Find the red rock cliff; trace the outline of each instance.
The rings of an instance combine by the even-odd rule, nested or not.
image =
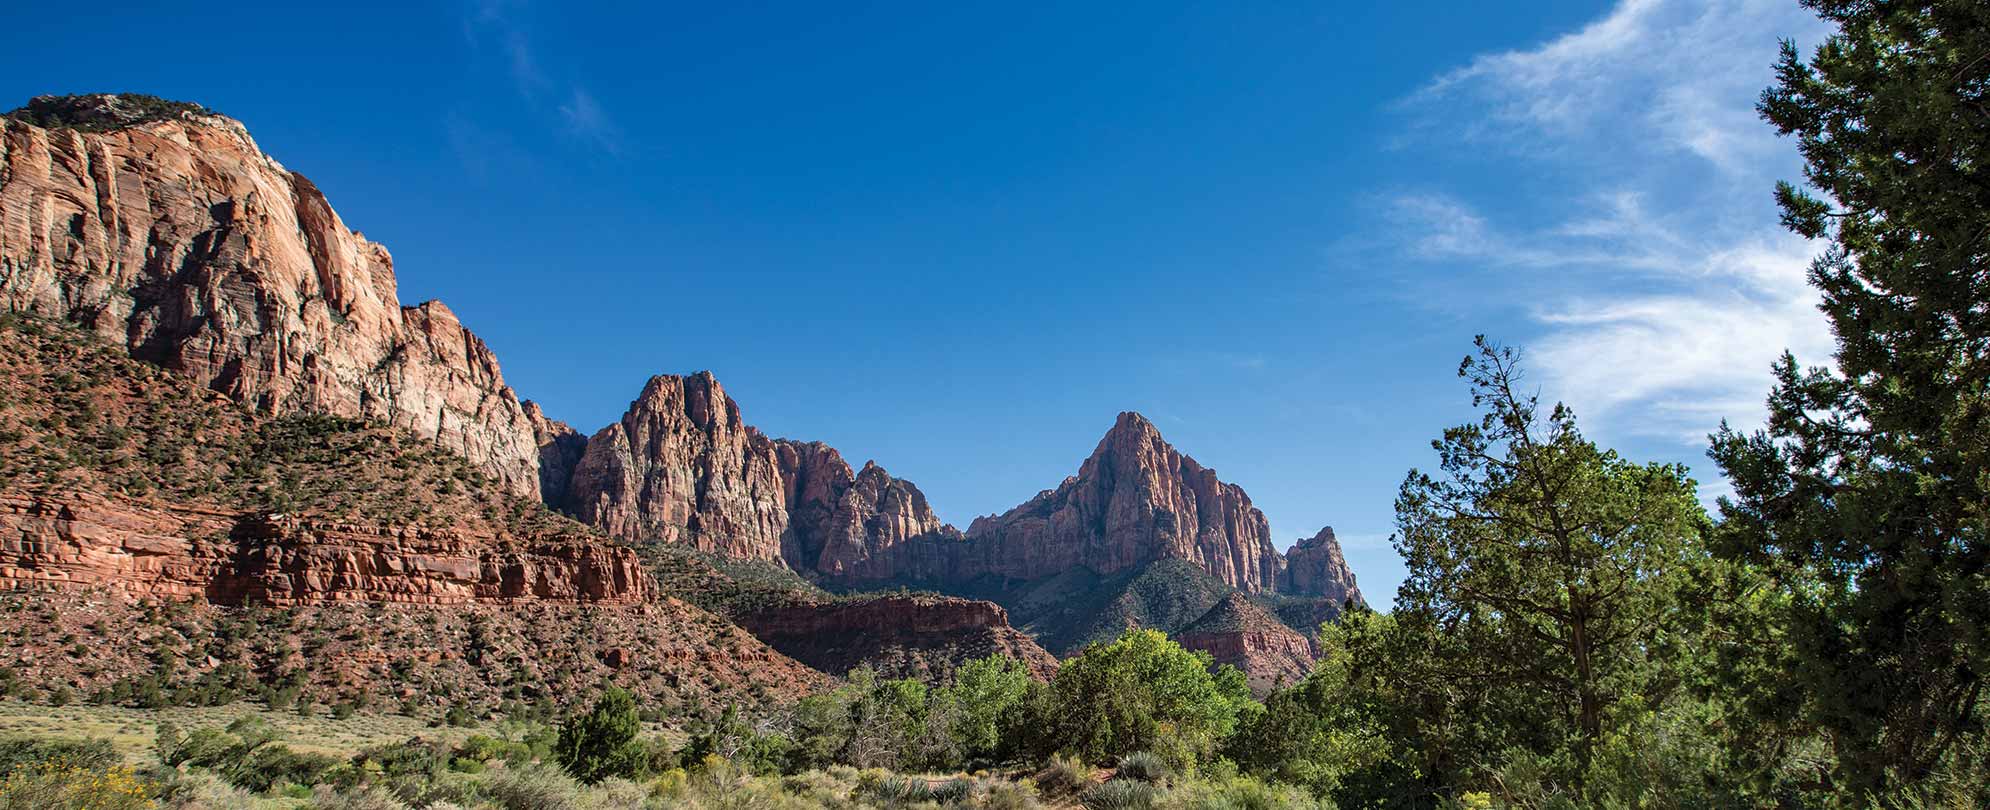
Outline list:
[[[978,519],[970,526],[954,576],[996,575],[1028,580],[1080,565],[1105,575],[1168,557],[1190,561],[1229,585],[1250,593],[1274,589],[1281,561],[1270,541],[1268,523],[1240,487],[1218,480],[1216,473],[1170,447],[1153,424],[1137,413],[1123,413],[1073,478],[1004,514]]]
[[[802,600],[765,608],[735,618],[741,625],[775,649],[820,670],[840,675],[861,664],[870,664],[886,676],[944,678],[962,663],[996,653],[1021,661],[1038,678],[1047,679],[1056,672],[1057,660],[1027,635],[1011,627],[1005,610],[991,602],[930,595],[885,595],[853,600],[820,601]]]
[[[574,516],[618,538],[676,543],[740,558],[781,561],[799,571],[818,571],[837,579],[886,579],[899,575],[898,562],[916,537],[953,532],[938,520],[917,488],[870,463],[859,473],[828,445],[770,439],[742,421],[740,409],[709,372],[687,376],[654,376],[621,419],[588,439],[567,488],[567,502]]]
[[[198,599],[220,604],[303,604],[349,601],[449,604],[537,602],[638,603],[651,597],[649,582],[633,552],[578,537],[515,538],[452,530],[325,523],[276,516],[244,515],[207,507],[149,504],[92,494],[0,492],[0,588],[107,590],[135,598]]]
[[[1281,685],[1296,684],[1310,672],[1314,662],[1314,649],[1312,643],[1239,593],[1232,593],[1176,636],[1185,648],[1209,652],[1216,663],[1234,666],[1243,672],[1253,692],[1262,695]]]
[[[538,492],[538,453],[531,424],[487,347],[438,302],[401,307],[387,250],[347,228],[314,184],[262,153],[241,124],[222,116],[187,112],[152,118],[131,114],[119,96],[36,100],[56,114],[106,125],[105,131],[49,128],[0,117],[0,309],[67,319],[127,348],[132,355],[178,371],[267,413],[313,412],[376,419],[404,427],[460,452],[518,494]]]

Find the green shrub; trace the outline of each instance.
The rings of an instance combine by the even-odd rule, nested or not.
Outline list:
[[[1142,810],[1153,807],[1159,791],[1155,786],[1143,782],[1127,780],[1112,780],[1093,787],[1082,795],[1082,803],[1089,810]]]
[[[0,780],[0,810],[147,810],[155,806],[151,798],[155,786],[136,775],[127,766],[86,767],[67,760],[53,759],[22,765],[11,770],[4,780]]]
[[[483,783],[480,793],[484,800],[502,810],[569,810],[581,807],[581,788],[576,782],[555,768],[539,766],[497,771]]]
[[[647,765],[647,750],[636,738],[640,726],[634,699],[629,693],[617,687],[610,687],[586,714],[573,717],[561,728],[555,753],[562,767],[577,780],[586,784],[593,784],[611,776],[630,777],[640,776]]]
[[[932,801],[945,805],[955,805],[963,803],[970,799],[975,794],[977,786],[975,780],[963,778],[955,778],[930,788],[928,792]]]
[[[0,779],[8,776],[18,769],[46,764],[55,764],[87,770],[104,770],[119,764],[120,759],[108,740],[96,739],[84,740],[42,739],[22,737],[0,739]]]
[[[873,783],[866,792],[884,807],[901,807],[935,800],[934,792],[925,780],[907,777],[893,774]]]
[[[1127,779],[1154,784],[1164,784],[1173,776],[1173,771],[1163,759],[1157,755],[1143,751],[1137,751],[1122,757],[1115,773],[1115,779]]]
[[[313,810],[407,810],[408,805],[383,787],[371,784],[362,784],[343,788],[321,785],[314,790],[309,808]]]
[[[1039,783],[1041,787],[1048,791],[1060,793],[1077,793],[1091,784],[1092,769],[1077,757],[1053,756],[1040,776]]]

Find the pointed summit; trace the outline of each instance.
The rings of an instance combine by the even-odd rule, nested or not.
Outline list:
[[[1291,548],[1287,555],[1287,564],[1279,590],[1296,595],[1325,597],[1335,605],[1343,604],[1350,598],[1358,602],[1364,601],[1356,583],[1355,575],[1347,563],[1331,526],[1324,528],[1314,536],[1300,541]]]
[[[1212,471],[1168,445],[1152,422],[1134,411],[1122,412],[1074,477],[1003,515],[976,520],[967,533],[978,552],[970,563],[984,565],[1001,576],[1028,580],[1082,566],[1098,574],[1111,574],[1163,559],[1179,559],[1194,563],[1228,585],[1250,592],[1273,589],[1277,581],[1280,560],[1269,540],[1268,524],[1240,487],[1220,481]]]

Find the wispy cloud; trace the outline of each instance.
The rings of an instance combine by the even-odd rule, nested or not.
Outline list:
[[[572,91],[567,102],[560,105],[558,109],[570,133],[597,146],[610,153],[619,153],[621,133],[592,95],[583,89],[576,87]]]
[[[1483,138],[1539,134],[1576,141],[1608,140],[1622,148],[1644,139],[1661,148],[1684,151],[1726,170],[1746,172],[1778,150],[1772,133],[1757,120],[1751,104],[1767,80],[1780,38],[1813,37],[1822,29],[1819,22],[1788,0],[1623,0],[1604,17],[1536,48],[1484,54],[1434,79],[1407,102],[1412,106],[1466,100],[1485,114],[1462,132]]]
[[[1447,132],[1442,148],[1456,148],[1460,141],[1504,147],[1514,159],[1503,161],[1525,182],[1470,202],[1453,190],[1396,194],[1386,211],[1401,248],[1423,261],[1524,277],[1527,283],[1474,286],[1525,290],[1529,298],[1501,302],[1524,310],[1540,332],[1526,346],[1549,394],[1576,405],[1593,427],[1696,446],[1722,417],[1744,423],[1759,418],[1769,364],[1785,347],[1810,360],[1824,360],[1832,346],[1803,273],[1816,248],[1778,228],[1767,192],[1774,179],[1796,175],[1794,155],[1752,109],[1782,37],[1816,43],[1822,26],[1795,4],[1776,0],[1622,0],[1602,18],[1535,48],[1483,54],[1433,80],[1404,103],[1420,139]],[[1556,185],[1547,178],[1582,177]]]
[[[483,0],[472,9],[465,22],[465,33],[473,45],[493,48],[500,56],[508,79],[524,101],[558,118],[564,131],[578,140],[611,154],[620,153],[622,134],[593,92],[578,81],[556,79],[541,62],[526,19],[528,10],[526,0]]]

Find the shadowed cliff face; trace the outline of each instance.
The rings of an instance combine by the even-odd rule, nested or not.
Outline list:
[[[91,96],[44,104],[44,115],[0,119],[0,309],[68,320],[126,348],[133,356],[165,366],[268,414],[317,413],[384,421],[434,439],[468,458],[514,493],[538,492],[538,454],[531,425],[488,348],[439,302],[401,307],[387,249],[346,228],[315,185],[263,154],[240,123],[184,105],[153,110],[113,96]],[[81,124],[86,129],[37,127],[20,118]]]
[[[884,595],[852,600],[830,601],[800,599],[734,616],[736,622],[777,650],[823,672],[841,675],[860,665],[869,665],[885,676],[945,680],[964,662],[997,654],[1021,661],[1037,678],[1046,680],[1056,672],[1057,660],[1025,634],[1011,627],[1005,610],[991,602],[927,595]]]

